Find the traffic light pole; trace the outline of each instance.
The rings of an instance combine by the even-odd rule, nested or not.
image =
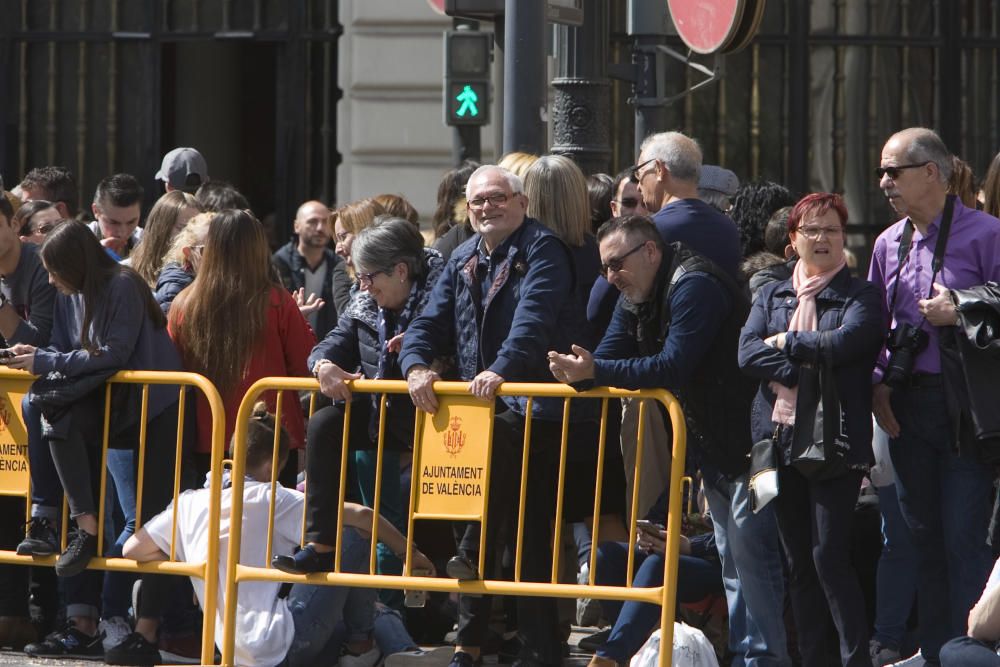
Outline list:
[[[556,47],[559,70],[552,84],[555,89],[555,98],[553,106],[553,153],[566,155],[572,158],[586,174],[608,172],[611,154],[610,141],[610,81],[607,76],[609,33],[609,9],[607,0],[583,0],[584,22],[580,27],[562,25],[557,28]]]
[[[656,47],[665,43],[667,15],[667,3],[662,0],[628,0],[627,31],[633,40],[633,63],[635,67],[635,80],[633,90],[633,102],[635,107],[634,130],[634,157],[638,158],[640,145],[647,136],[665,129],[665,108],[659,99],[664,89],[663,81],[665,74]]]
[[[547,146],[546,126],[543,116],[546,105],[546,62],[545,55],[546,33],[546,3],[538,0],[505,0],[504,81],[503,114],[503,154],[518,151],[539,154],[546,152]]]

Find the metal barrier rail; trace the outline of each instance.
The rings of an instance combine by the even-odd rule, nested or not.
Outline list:
[[[505,594],[576,598],[581,597],[641,601],[661,605],[661,636],[660,667],[671,665],[682,505],[682,482],[686,445],[685,421],[679,402],[666,390],[629,391],[603,387],[580,393],[565,385],[552,383],[503,383],[497,395],[529,397],[527,412],[530,416],[533,397],[564,398],[564,404],[554,542],[560,544],[567,448],[570,399],[591,398],[602,399],[593,523],[593,545],[598,545],[601,490],[605,450],[608,400],[620,398],[640,398],[657,400],[665,406],[673,428],[668,512],[666,519],[666,553],[663,586],[651,588],[633,588],[634,550],[637,535],[636,518],[639,495],[639,471],[642,466],[644,400],[639,407],[635,474],[631,502],[626,586],[594,586],[596,548],[592,549],[589,585],[555,583],[560,561],[558,549],[553,555],[552,577],[549,583],[520,581],[527,477],[528,449],[532,419],[526,421],[518,513],[514,581],[488,580],[464,581],[411,575],[416,476],[412,476],[404,569],[402,576],[374,574],[385,433],[386,394],[407,394],[406,381],[358,380],[347,383],[353,394],[380,394],[374,504],[369,574],[341,573],[341,544],[346,473],[347,442],[350,424],[350,401],[345,406],[339,502],[337,516],[337,546],[333,572],[294,576],[271,568],[239,565],[242,521],[231,521],[224,599],[225,604],[221,665],[232,666],[234,662],[238,582],[263,581],[486,594]],[[318,391],[318,382],[312,378],[261,378],[248,389],[238,411],[233,443],[231,518],[243,515],[243,504],[247,427],[253,406],[263,392],[277,390],[275,423],[281,424],[280,409],[283,391]],[[269,564],[273,541],[274,500],[277,471],[277,428],[275,438],[266,554]],[[439,396],[468,396],[468,382],[435,382],[434,389]],[[427,414],[417,410],[414,431],[414,460],[422,448],[421,433]],[[447,519],[451,516],[424,514],[416,519]],[[482,515],[485,519],[489,497],[488,478]],[[480,549],[480,572],[483,572],[484,549]]]
[[[91,559],[87,569],[144,573],[174,574],[202,578],[205,582],[205,599],[208,610],[214,610],[217,604],[218,584],[220,501],[225,425],[225,412],[221,398],[215,386],[203,376],[187,372],[121,371],[109,378],[106,388],[98,512],[98,546],[103,544],[107,473],[107,452],[110,438],[111,392],[113,384],[142,384],[136,501],[136,532],[142,525],[142,494],[144,479],[143,467],[145,456],[149,385],[178,385],[178,409],[173,494],[174,505],[169,560],[143,563],[119,557],[97,557]],[[185,414],[185,387],[195,387],[204,394],[210,407],[212,419],[212,440],[209,513],[209,526],[215,526],[214,536],[210,536],[205,562],[177,562],[175,551],[177,527],[176,503],[180,488],[181,457]],[[214,660],[214,613],[206,612],[202,633],[201,663],[209,666]],[[54,566],[58,556],[19,556],[13,551],[0,551],[0,563]],[[35,378],[26,373],[9,369],[0,369],[0,382],[14,380],[22,383]],[[64,497],[61,543],[63,551],[66,546],[68,511]],[[26,487],[24,495],[30,507],[30,493]],[[20,413],[20,404],[15,407]]]

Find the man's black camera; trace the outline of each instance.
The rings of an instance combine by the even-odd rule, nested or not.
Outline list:
[[[928,334],[923,330],[908,323],[900,323],[897,327],[889,332],[887,339],[887,347],[890,353],[888,363],[883,376],[883,381],[887,386],[898,388],[906,384],[911,378],[916,357],[928,343]]]

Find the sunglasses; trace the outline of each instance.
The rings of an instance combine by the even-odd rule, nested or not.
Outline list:
[[[875,173],[880,180],[887,174],[891,180],[896,180],[902,171],[908,169],[922,167],[929,163],[931,161],[924,161],[926,162],[912,164],[883,167],[879,167],[875,169]]]
[[[657,158],[652,158],[630,168],[630,174],[632,181],[638,183],[640,179],[640,172],[642,168],[649,164],[657,161]]]
[[[385,273],[384,271],[375,271],[367,273],[358,273],[357,275],[360,287],[364,288],[372,285],[375,277],[380,274]]]
[[[622,207],[627,208],[636,208],[639,204],[639,198],[627,197],[622,199],[618,200],[618,202]]]
[[[631,255],[637,252],[646,245],[646,241],[644,241],[637,245],[619,258],[612,259],[607,262],[602,264],[601,269],[603,275],[607,277],[610,271],[619,272],[623,269],[625,260]]]

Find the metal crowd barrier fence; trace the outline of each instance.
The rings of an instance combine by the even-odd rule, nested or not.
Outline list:
[[[174,508],[181,488],[181,457],[185,417],[187,387],[195,388],[206,396],[212,417],[212,440],[209,513],[209,526],[216,526],[215,535],[208,540],[208,551],[204,562],[183,562],[176,560],[177,515],[174,510],[169,560],[141,563],[131,559],[101,556],[91,559],[88,569],[143,573],[159,573],[196,577],[204,580],[206,607],[212,611],[217,604],[218,586],[220,499],[225,426],[225,413],[222,401],[214,385],[201,375],[186,372],[122,371],[109,378],[106,388],[98,512],[98,544],[103,545],[107,490],[107,454],[110,437],[111,391],[113,384],[142,384],[136,499],[136,532],[141,528],[144,517],[142,510],[143,468],[146,452],[149,385],[178,385],[178,410],[173,492]],[[30,514],[30,485],[27,430],[21,411],[21,400],[36,377],[22,371],[0,368],[0,495],[24,497]],[[0,550],[0,563],[54,567],[57,556],[22,556],[13,551]],[[214,660],[214,614],[206,611],[202,634],[201,663],[209,666]],[[64,498],[62,511],[61,551],[66,549],[68,509]]]
[[[466,593],[631,600],[661,605],[659,667],[671,665],[682,507],[682,481],[686,444],[685,422],[679,402],[666,390],[628,391],[604,387],[580,393],[565,385],[550,383],[504,383],[498,395],[528,397],[527,411],[529,415],[534,398],[564,398],[554,536],[554,543],[560,545],[567,458],[570,399],[601,398],[601,422],[598,446],[590,577],[587,585],[558,583],[559,549],[554,552],[549,583],[521,581],[521,562],[532,418],[526,421],[516,533],[515,570],[513,581],[486,579],[471,581],[415,576],[411,572],[414,520],[484,521],[489,501],[489,467],[494,405],[472,398],[465,382],[437,382],[434,386],[440,409],[432,416],[418,410],[415,419],[406,554],[402,576],[374,574],[378,533],[377,520],[372,525],[368,574],[343,573],[339,546],[333,572],[294,576],[272,568],[239,564],[243,522],[231,521],[224,598],[225,605],[221,664],[234,665],[238,583],[264,581]],[[640,401],[634,481],[632,487],[626,586],[595,586],[594,580],[601,508],[602,474],[605,459],[609,401],[625,397],[653,399],[664,405],[673,428],[668,511],[666,518],[666,552],[663,586],[639,589],[632,586],[637,528],[635,519],[639,501],[639,472],[642,466],[644,412],[647,401]],[[314,379],[273,377],[259,380],[249,388],[240,406],[235,426],[230,517],[242,516],[248,421],[254,404],[263,392],[277,390],[276,422],[280,424],[283,391],[317,392],[318,384]],[[378,394],[379,418],[373,511],[379,515],[387,394],[407,394],[404,381],[360,380],[347,383],[354,394]],[[345,494],[351,403],[345,404],[336,533],[338,545],[342,544],[343,516],[342,508]],[[272,556],[279,431],[275,435],[267,543],[267,563]],[[481,531],[479,572],[483,572],[485,531]],[[453,481],[438,482],[447,470],[455,473]],[[437,471],[435,481],[426,481],[424,472]],[[457,491],[459,502],[448,501],[452,491]]]

